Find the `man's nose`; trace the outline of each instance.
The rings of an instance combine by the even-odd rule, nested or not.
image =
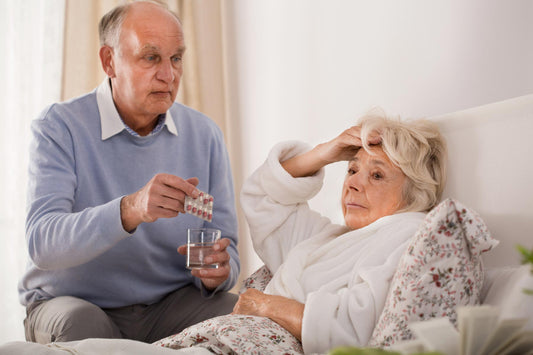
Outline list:
[[[167,83],[169,83],[173,81],[175,77],[174,70],[174,69],[170,60],[163,60],[160,64],[156,75],[157,79],[158,79]]]

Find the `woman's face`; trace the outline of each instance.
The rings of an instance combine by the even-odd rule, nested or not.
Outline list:
[[[384,216],[393,214],[404,206],[402,195],[403,187],[407,178],[403,172],[391,162],[380,146],[373,146],[370,150],[375,154],[370,154],[362,148],[358,151],[353,160],[349,161],[348,171],[344,182],[342,196],[342,209],[346,225],[353,229],[359,229],[371,223]]]

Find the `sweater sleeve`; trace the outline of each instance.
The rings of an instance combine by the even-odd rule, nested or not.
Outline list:
[[[279,163],[310,149],[307,144],[292,141],[280,143],[273,147],[265,163],[256,170],[244,184],[241,193],[241,204],[250,228],[250,232],[255,250],[271,272],[275,272],[281,264],[290,250],[293,246],[326,228],[331,228],[332,224],[328,218],[322,216],[309,208],[307,201],[316,195],[322,187],[324,175],[323,169],[313,176],[300,178],[293,178]]]
[[[26,223],[26,234],[29,256],[37,267],[43,269],[64,269],[82,264],[100,255],[117,243],[130,235],[122,227],[120,216],[120,197],[105,204],[93,207],[77,212],[73,212],[74,199],[78,181],[75,172],[75,167],[74,150],[69,130],[61,120],[50,120],[47,116],[51,112],[45,111],[43,117],[33,121],[31,127],[33,138],[30,147],[29,181],[28,188],[28,211]]]

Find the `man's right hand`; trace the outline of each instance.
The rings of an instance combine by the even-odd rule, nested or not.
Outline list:
[[[129,232],[133,231],[138,225],[144,222],[153,222],[160,218],[167,218],[176,217],[180,212],[185,213],[184,204],[185,196],[198,197],[199,191],[196,187],[199,181],[196,177],[185,180],[177,176],[166,174],[157,174],[142,188],[133,194],[125,196],[121,201],[121,218],[124,229]]]

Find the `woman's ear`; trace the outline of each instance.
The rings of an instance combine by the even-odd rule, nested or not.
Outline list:
[[[107,75],[110,79],[111,78],[115,77],[114,64],[114,52],[112,47],[105,45],[100,48],[99,55],[102,67],[104,71]]]

